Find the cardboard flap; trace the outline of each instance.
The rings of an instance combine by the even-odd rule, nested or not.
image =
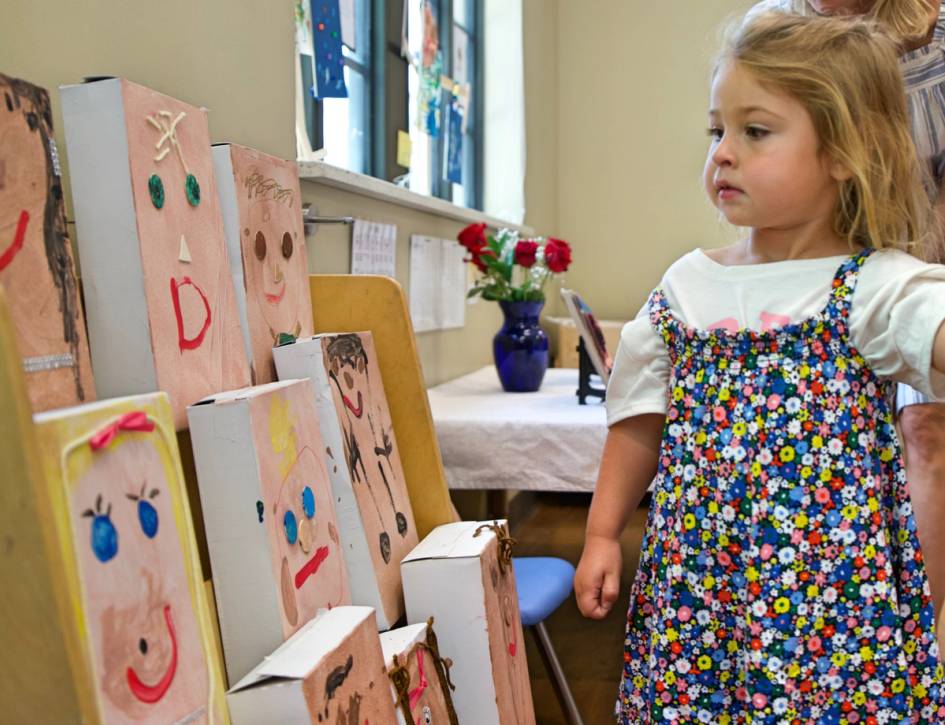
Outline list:
[[[246,400],[264,395],[278,389],[285,388],[305,381],[298,379],[290,379],[286,380],[232,390],[214,394],[206,397],[187,407],[208,405],[225,404]]]
[[[235,685],[231,688],[230,693],[243,690],[268,680],[275,681],[281,679],[302,679],[318,666],[322,659],[338,648],[357,626],[367,618],[374,615],[373,607],[343,606],[324,612],[309,622]]]
[[[441,525],[435,529],[403,559],[402,564],[426,559],[478,557],[495,535],[491,530],[483,530],[479,536],[474,536],[476,529],[485,524],[493,523],[492,520],[482,522],[458,522]],[[507,520],[499,519],[494,522],[505,526]]]
[[[380,634],[381,644],[386,667],[389,669],[393,664],[394,655],[401,657],[408,652],[417,644],[426,641],[427,623],[417,623],[386,632]]]

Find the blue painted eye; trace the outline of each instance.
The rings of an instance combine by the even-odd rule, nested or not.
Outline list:
[[[108,514],[104,515],[98,515],[94,517],[91,529],[91,543],[92,549],[96,557],[102,562],[106,562],[113,558],[117,553],[118,549],[117,531]]]
[[[315,514],[315,501],[313,493],[310,487],[306,486],[303,490],[302,495],[302,504],[303,510],[307,518],[312,518]]]
[[[290,545],[294,545],[296,543],[298,534],[296,518],[292,511],[286,511],[284,518],[284,527],[287,540]]]
[[[158,515],[156,510],[152,504],[141,498],[138,502],[138,514],[140,523],[143,531],[148,538],[152,538],[156,535],[158,528]]]

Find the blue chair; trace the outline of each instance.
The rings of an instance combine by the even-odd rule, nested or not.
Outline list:
[[[548,557],[513,557],[513,566],[516,582],[522,624],[533,632],[543,661],[552,681],[553,686],[569,725],[584,725],[543,621],[571,596],[575,567],[564,559]]]

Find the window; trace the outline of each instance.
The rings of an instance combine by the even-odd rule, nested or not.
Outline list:
[[[441,198],[463,206],[482,209],[482,101],[483,95],[482,0],[341,0],[354,8],[355,48],[343,47],[344,75],[349,97],[316,99],[311,94],[313,79],[310,0],[296,0],[297,40],[300,56],[300,101],[297,107],[297,134],[313,149],[325,149],[324,161],[339,167],[391,181],[400,178],[412,191]],[[408,131],[412,144],[410,169],[396,165],[398,131]],[[428,27],[428,42],[435,37],[438,51],[433,62],[423,68],[424,16],[433,21]],[[434,110],[433,124],[420,127],[421,101]],[[404,29],[410,62],[400,54]]]
[[[406,0],[408,48],[412,59],[408,72],[409,131],[412,143],[409,188],[420,193],[436,196],[464,206],[481,208],[481,78],[481,0]],[[431,22],[435,24],[438,55],[424,57],[425,47],[429,54],[431,37],[424,38],[425,28],[429,36]],[[461,176],[461,183],[450,182],[449,175]]]

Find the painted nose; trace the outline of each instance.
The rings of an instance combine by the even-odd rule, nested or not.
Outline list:
[[[354,383],[353,378],[349,372],[345,371],[343,376],[344,376],[345,381],[348,388],[353,388]]]
[[[273,268],[274,281],[277,285],[282,282],[284,277],[283,272],[280,265],[274,263]]]

